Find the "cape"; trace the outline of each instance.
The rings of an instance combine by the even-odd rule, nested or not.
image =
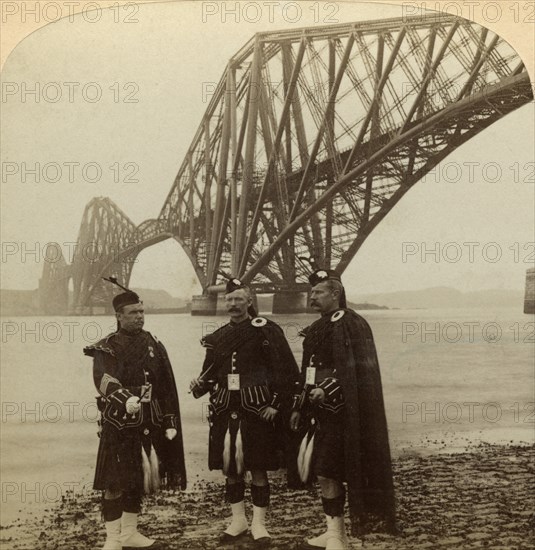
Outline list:
[[[170,441],[165,438],[159,458],[162,462],[160,472],[165,487],[171,489],[176,488],[185,489],[187,485],[182,428],[179,401],[175,379],[169,357],[163,344],[155,337],[147,331],[143,331],[153,341],[155,350],[162,366],[172,383],[166,389],[170,394],[171,407],[176,419],[177,436]],[[127,356],[134,351],[124,346],[119,332],[114,332],[92,345],[84,348],[84,354],[93,358],[96,350],[113,355],[120,365]]]
[[[332,350],[333,360],[345,399],[345,413],[346,427],[344,437],[344,459],[352,533],[357,536],[376,531],[396,533],[394,492],[390,451],[379,364],[371,329],[366,320],[351,309],[343,309],[336,313],[336,320],[329,314],[309,327],[317,338],[321,338],[326,323],[332,323]]]

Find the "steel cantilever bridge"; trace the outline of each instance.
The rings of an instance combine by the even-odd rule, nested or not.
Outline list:
[[[204,290],[204,298],[211,303],[226,276],[237,276],[251,283],[256,292],[276,292],[288,296],[304,288],[308,268],[298,258],[314,256],[319,264],[343,272],[367,237],[410,188],[456,148],[504,116],[534,99],[529,77],[521,59],[504,39],[478,24],[455,16],[435,16],[388,19],[255,34],[228,62],[158,217],[136,226],[120,208],[107,198],[94,198],[85,208],[72,264],[47,263],[39,286],[46,305],[56,306],[66,299],[70,277],[73,281],[73,310],[81,311],[85,306],[109,303],[112,287],[100,278],[112,274],[128,285],[135,257],[144,249],[171,237],[178,241],[189,258]],[[98,261],[88,261],[88,247],[98,248]]]

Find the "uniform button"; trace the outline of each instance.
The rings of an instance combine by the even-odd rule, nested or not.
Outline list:
[[[148,428],[145,428],[143,432],[143,433],[145,436],[149,435],[150,431]]]
[[[231,418],[235,420],[236,418],[237,420],[238,416],[236,412],[232,412],[231,414]]]

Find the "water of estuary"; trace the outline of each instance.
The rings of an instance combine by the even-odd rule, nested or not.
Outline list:
[[[533,395],[534,331],[533,317],[522,314],[519,308],[469,310],[386,310],[361,312],[373,329],[380,362],[391,445],[394,454],[406,452],[453,452],[481,442],[533,442],[535,421]],[[96,420],[95,391],[92,379],[91,359],[82,355],[82,348],[114,330],[115,324],[112,317],[2,317],[1,387],[1,451],[2,525],[30,509],[35,513],[70,494],[90,491],[98,441]],[[179,390],[188,474],[191,481],[199,479],[220,479],[220,473],[207,471],[206,462],[208,427],[206,421],[207,398],[196,400],[188,393],[189,381],[199,372],[205,353],[198,340],[227,321],[222,317],[192,317],[187,314],[147,315],[145,327],[164,343],[170,355]],[[271,316],[282,326],[298,361],[301,357],[301,339],[297,332],[315,319],[314,315]]]

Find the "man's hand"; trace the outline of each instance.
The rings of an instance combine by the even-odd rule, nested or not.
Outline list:
[[[165,433],[165,437],[169,440],[171,441],[172,440],[177,436],[177,430],[173,428],[168,428],[170,429],[166,429]]]
[[[126,405],[126,412],[129,414],[135,414],[139,412],[141,408],[140,401],[139,397],[134,396],[129,398],[128,398],[125,405]]]
[[[204,381],[199,378],[195,378],[190,382],[189,391],[192,392],[196,387],[202,388]]]
[[[260,413],[260,417],[266,421],[273,421],[278,412],[278,410],[270,406],[266,406]]]
[[[294,431],[297,431],[300,422],[301,414],[299,411],[294,411],[291,413],[290,420],[290,429]]]
[[[323,389],[319,388],[315,388],[309,392],[309,399],[312,404],[318,404],[322,403],[325,399],[325,393]]]

